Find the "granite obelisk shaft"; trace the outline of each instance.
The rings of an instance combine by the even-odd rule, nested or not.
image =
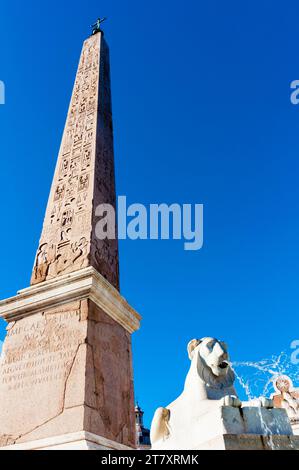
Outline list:
[[[95,235],[95,210],[98,205],[107,203],[115,207],[115,187],[112,112],[110,82],[109,50],[103,34],[99,32],[85,41],[80,60],[53,181],[47,208],[41,237],[30,284],[36,284],[85,267],[92,266],[106,278],[114,287],[119,288],[119,273],[117,240],[98,240]]]

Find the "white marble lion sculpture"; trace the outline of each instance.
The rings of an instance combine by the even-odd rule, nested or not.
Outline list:
[[[189,449],[194,434],[194,439],[204,439],[204,434],[208,435],[208,428],[212,419],[221,420],[216,413],[224,407],[240,408],[242,404],[238,398],[234,386],[235,375],[230,365],[227,345],[223,342],[211,337],[206,337],[200,340],[194,339],[188,343],[188,352],[191,362],[191,366],[187,375],[183,392],[175,401],[165,408],[158,408],[155,413],[151,428],[151,440],[153,449]],[[272,401],[262,397],[256,405],[267,408],[273,408]]]

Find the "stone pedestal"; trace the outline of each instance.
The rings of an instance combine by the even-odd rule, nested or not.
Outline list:
[[[120,448],[135,447],[134,405],[131,348],[131,333],[139,328],[139,316],[120,295],[118,291],[93,268],[89,267],[28,288],[19,292],[17,296],[0,302],[0,317],[5,319],[8,323],[0,364],[0,447],[7,448],[12,445],[16,448]]]
[[[246,406],[242,408],[226,407],[222,407],[214,411],[202,416],[198,425],[198,433],[194,433],[192,449],[203,450],[299,450],[299,437],[293,435],[290,423],[285,410],[279,409],[268,409],[257,407]]]
[[[181,408],[182,414],[181,427],[176,430],[176,440],[169,438],[164,438],[154,444],[153,449],[157,451],[162,450],[278,450],[299,450],[299,436],[294,436],[292,430],[290,422],[285,409],[267,409],[262,407],[244,406],[242,408],[229,406],[225,406],[213,407],[212,405],[210,409],[206,409],[196,416],[195,415],[189,430],[184,429],[184,415],[186,417],[187,407]],[[197,411],[195,406],[192,411]]]
[[[2,447],[1,450],[74,450],[118,450],[123,451],[132,450],[132,448],[104,438],[100,436],[82,431],[80,432],[67,434],[23,443]]]
[[[273,450],[299,450],[299,437],[290,435],[291,436],[279,435],[267,436],[251,434],[226,434],[214,438],[204,443],[201,444],[195,449],[200,450]]]

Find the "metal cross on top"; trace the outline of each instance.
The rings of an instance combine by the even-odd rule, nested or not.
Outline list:
[[[92,35],[93,35],[99,32],[102,32],[101,27],[101,23],[102,23],[106,20],[108,19],[105,17],[103,18],[98,18],[96,22],[95,23],[91,25],[92,29]]]

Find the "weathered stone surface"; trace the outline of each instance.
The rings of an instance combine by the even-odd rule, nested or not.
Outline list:
[[[12,442],[25,438],[35,430],[61,415],[65,408],[66,391],[68,382],[81,347],[85,341],[87,333],[87,322],[81,322],[80,315],[80,301],[66,306],[33,315],[8,325],[0,365],[0,436],[9,436]]]
[[[88,329],[88,343],[90,347],[87,364],[87,373],[90,389],[95,383],[95,395],[96,401],[95,406],[89,408],[86,414],[85,429],[94,434],[103,435],[109,439],[135,446],[135,432],[132,365],[131,350],[131,338],[128,332],[105,314],[101,309],[92,303],[90,310]]]
[[[134,445],[134,434],[133,409],[134,403],[132,381],[130,334],[114,320],[88,300],[82,300],[21,319],[8,325],[8,330],[0,362],[0,447],[81,431],[90,432],[111,440],[130,446]]]
[[[196,450],[299,450],[299,440],[298,436],[287,436],[283,435],[265,436],[250,434],[227,434],[225,435],[221,435],[210,440],[200,444],[195,447]]]
[[[115,207],[114,157],[109,55],[109,49],[101,32],[85,40],[82,52],[63,136],[41,236],[30,284],[36,284],[63,274],[75,271],[88,266],[94,266],[114,287],[119,288],[118,245],[116,240],[98,240],[95,235],[95,208],[102,203],[110,204]]]
[[[83,431],[81,431],[74,433],[70,433],[29,442],[3,447],[0,450],[74,450],[131,450],[131,448],[94,434]]]

